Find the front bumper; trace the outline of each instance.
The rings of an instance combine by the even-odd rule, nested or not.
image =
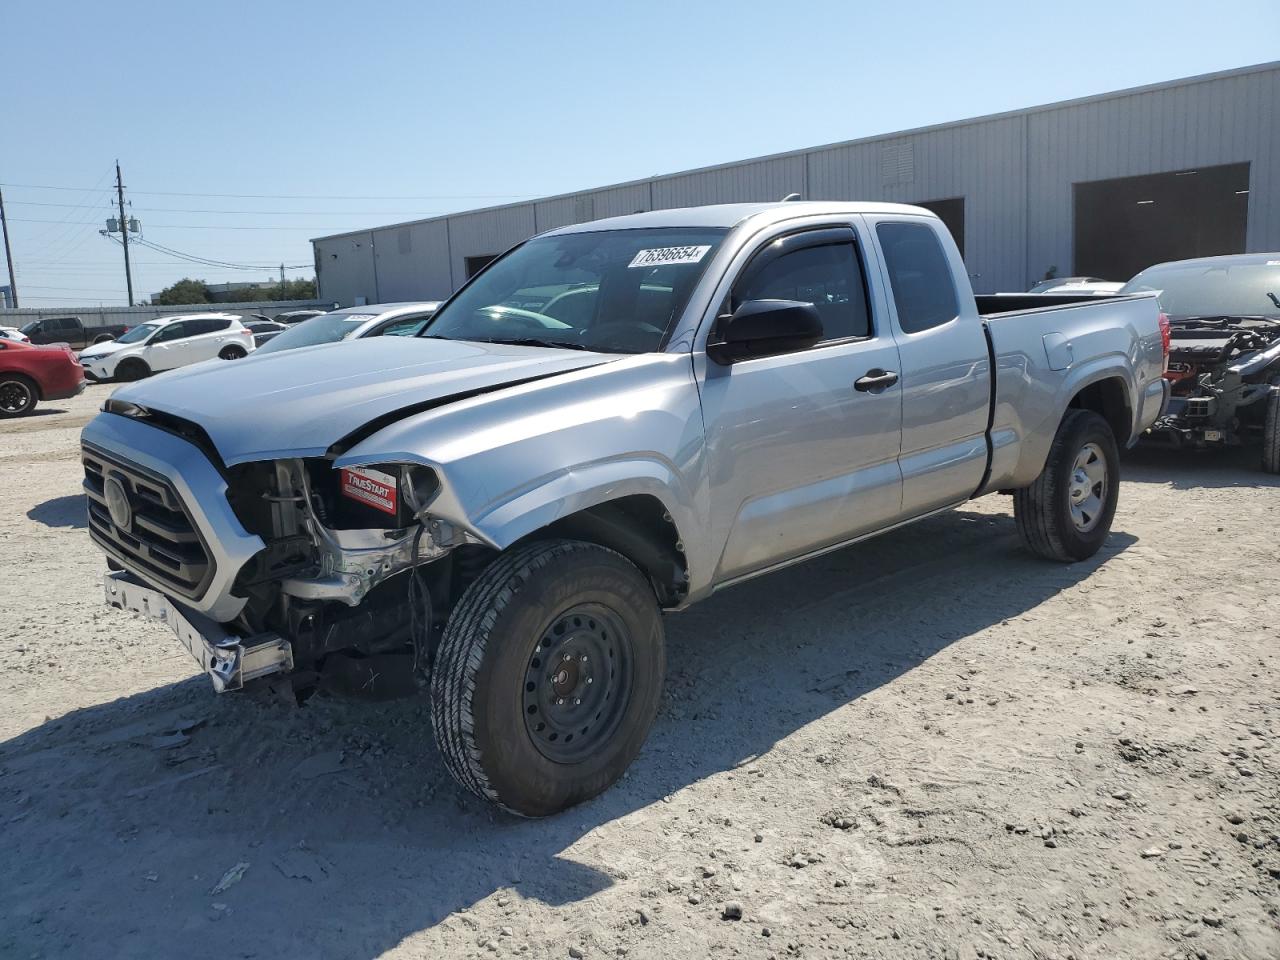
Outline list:
[[[167,625],[210,677],[215,689],[219,693],[242,688],[246,682],[277,673],[288,673],[294,669],[291,643],[274,633],[244,638],[227,633],[220,625],[173,601],[163,594],[142,584],[125,572],[108,572],[104,577],[105,600],[109,606],[133,612]]]
[[[238,571],[265,545],[261,539],[245,530],[228,502],[226,481],[204,452],[185,439],[148,424],[116,413],[99,413],[82,431],[82,444],[154,475],[172,487],[174,498],[189,510],[191,522],[207,549],[214,573],[199,593],[183,601],[194,611],[218,623],[232,622],[247,602],[232,593]],[[121,566],[133,572],[139,579],[155,584],[156,578],[90,528],[90,533],[97,545]]]

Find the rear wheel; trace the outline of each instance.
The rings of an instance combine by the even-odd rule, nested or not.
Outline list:
[[[116,369],[114,379],[126,382],[140,380],[150,375],[151,371],[148,365],[142,360],[135,358],[129,358],[121,362]]]
[[[468,790],[516,814],[533,817],[550,815],[597,795],[617,780],[639,752],[657,711],[664,670],[663,629],[653,589],[637,568],[619,554],[594,544],[563,540],[528,544],[499,557],[469,586],[449,620],[434,666],[431,688],[431,710],[436,739],[450,773]]]
[[[247,351],[242,347],[236,345],[232,345],[224,348],[219,354],[220,359],[231,360],[240,359],[247,356]]]
[[[2,373],[0,377],[0,418],[8,418],[20,416],[30,413],[36,406],[38,398],[38,390],[34,381],[24,375],[15,373]]]
[[[1273,386],[1268,397],[1264,424],[1262,458],[1262,467],[1266,472],[1274,474],[1280,473],[1280,386]]]
[[[1108,536],[1118,501],[1120,475],[1118,450],[1112,430],[1105,419],[1091,410],[1069,410],[1060,424],[1042,472],[1030,486],[1017,490],[1014,499],[1016,525],[1024,545],[1039,556],[1062,562],[1082,561],[1096,553]]]

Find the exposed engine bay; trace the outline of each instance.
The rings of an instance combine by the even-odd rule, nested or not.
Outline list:
[[[400,464],[336,469],[324,458],[246,464],[228,469],[228,500],[244,526],[267,544],[238,574],[233,592],[249,599],[232,626],[248,634],[276,633],[291,642],[298,686],[313,680],[331,655],[340,654],[336,665],[357,678],[356,686],[372,685],[378,677],[401,688],[430,663],[433,647],[448,613],[448,605],[495,552],[449,523],[429,515],[429,505],[438,491],[438,480],[428,467]],[[387,656],[401,658],[394,669],[385,669]]]
[[[1153,438],[1180,445],[1203,446],[1221,444],[1235,445],[1254,439],[1263,429],[1267,398],[1273,385],[1280,385],[1280,322],[1264,317],[1196,316],[1170,318],[1171,344],[1166,378],[1171,382],[1171,399],[1166,413],[1149,430]]]

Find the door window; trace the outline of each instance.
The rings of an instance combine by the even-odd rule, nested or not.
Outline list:
[[[226,329],[230,324],[230,318],[200,318],[184,322],[187,331],[181,336],[195,336],[219,332]]]
[[[416,314],[395,319],[371,334],[373,336],[415,336],[433,314]]]
[[[163,328],[154,338],[153,343],[160,343],[171,342],[191,335],[191,331],[187,322],[177,322],[169,325]]]
[[[778,256],[754,271],[748,266],[746,274],[733,291],[732,308],[748,300],[769,299],[793,300],[813,304],[821,315],[823,326],[823,342],[868,337],[871,331],[863,274],[853,242],[837,242],[801,248]]]
[[[954,282],[945,254],[934,230],[923,223],[883,222],[877,225],[877,233],[889,274],[900,327],[906,333],[921,332],[954,320],[958,313],[958,304]]]

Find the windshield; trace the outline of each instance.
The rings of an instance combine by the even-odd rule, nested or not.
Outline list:
[[[694,287],[727,231],[707,228],[659,228],[578,233],[534,239],[494,263],[436,314],[421,335],[450,339],[570,347],[605,352],[633,353],[657,351],[673,321],[680,316]]]
[[[30,334],[39,324],[39,319],[34,321],[31,321],[19,328],[23,334]]]
[[[120,336],[116,338],[115,343],[130,344],[144,341],[162,326],[161,324],[147,323],[132,328]]]
[[[1121,294],[1156,291],[1162,310],[1171,316],[1245,316],[1258,315],[1280,317],[1280,259],[1248,262],[1230,261],[1177,263],[1153,267],[1140,273],[1122,288]]]
[[[378,314],[335,312],[313,317],[291,326],[254,351],[259,354],[341,341],[356,330],[363,323],[374,318]]]

